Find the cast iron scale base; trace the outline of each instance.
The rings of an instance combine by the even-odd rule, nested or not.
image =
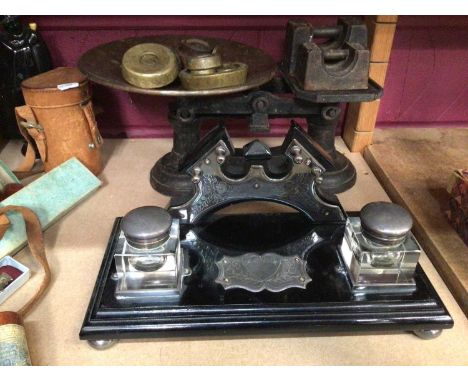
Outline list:
[[[193,274],[187,280],[187,286],[179,304],[166,306],[145,304],[126,306],[115,299],[116,282],[114,276],[116,269],[113,255],[120,228],[120,218],[116,219],[80,335],[81,339],[90,341],[95,346],[104,347],[114,340],[181,336],[220,335],[253,335],[268,333],[353,333],[411,331],[423,338],[433,338],[439,335],[441,330],[452,327],[453,322],[446,309],[420,266],[415,270],[416,291],[408,294],[371,295],[357,296],[353,294],[349,278],[342,262],[338,247],[343,237],[344,223],[314,224],[301,213],[284,213],[278,214],[213,215],[195,226],[185,225],[181,231],[182,246],[188,250]],[[260,252],[270,251],[314,231],[321,239],[307,251],[307,269],[312,279],[305,289],[293,288],[277,293],[266,291],[255,293],[240,289],[225,290],[221,285],[215,283],[216,274],[214,264],[226,252],[254,250]],[[219,251],[200,251],[207,243],[220,247]],[[191,230],[196,233],[194,242],[193,235],[187,235]]]
[[[163,194],[170,196],[179,196],[190,191],[192,187],[190,177],[180,172],[179,168],[181,160],[194,149],[200,138],[200,125],[203,119],[223,120],[227,118],[248,118],[250,130],[257,133],[269,132],[269,118],[306,118],[309,136],[332,157],[334,170],[325,174],[321,189],[332,195],[349,189],[355,184],[356,174],[354,167],[350,161],[335,149],[335,130],[341,118],[341,102],[365,102],[380,98],[383,90],[371,79],[367,90],[305,92],[299,90],[287,76],[273,78],[270,82],[256,89],[236,95],[209,97],[190,97],[179,98],[170,105],[169,120],[174,131],[174,143],[172,151],[157,161],[150,174],[150,182],[154,189]]]
[[[305,91],[299,86],[296,79],[278,66],[269,55],[258,49],[233,41],[203,37],[208,43],[218,47],[218,51],[225,61],[239,61],[248,64],[248,74],[246,83],[240,86],[208,90],[196,91],[183,89],[178,81],[159,89],[142,89],[129,84],[122,78],[120,64],[125,51],[136,44],[147,43],[159,43],[176,49],[182,40],[192,38],[194,36],[172,36],[168,35],[131,38],[101,45],[86,52],[79,60],[78,66],[93,82],[123,91],[150,95],[176,97],[170,104],[168,118],[173,130],[173,149],[157,161],[150,173],[150,182],[155,190],[165,195],[180,198],[189,193],[192,187],[190,177],[179,171],[180,164],[184,157],[193,150],[200,140],[200,125],[203,120],[223,120],[227,118],[248,118],[251,131],[266,134],[269,130],[269,118],[305,118],[307,122],[308,134],[332,157],[334,170],[327,173],[323,180],[322,188],[332,195],[346,190],[354,186],[356,174],[354,167],[348,159],[334,149],[335,130],[341,117],[341,104],[349,102],[366,102],[376,100],[382,96],[382,88],[369,78],[367,89]]]

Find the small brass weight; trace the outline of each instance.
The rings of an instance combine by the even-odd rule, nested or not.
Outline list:
[[[179,73],[179,77],[184,88],[190,90],[203,90],[242,85],[246,81],[248,68],[246,64],[238,62],[231,62],[223,63],[220,55],[216,47],[212,49],[202,40],[194,39],[191,39],[182,41],[182,44],[191,50],[191,54],[186,55],[184,60],[185,68]],[[205,49],[201,48],[205,45]]]

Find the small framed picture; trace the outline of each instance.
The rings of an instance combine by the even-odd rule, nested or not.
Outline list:
[[[16,260],[9,256],[5,256],[4,258],[0,259],[0,305],[23,285],[27,282],[30,277],[30,272],[29,268],[25,266]]]

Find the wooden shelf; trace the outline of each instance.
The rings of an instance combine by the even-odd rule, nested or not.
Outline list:
[[[449,196],[445,189],[453,169],[468,168],[468,128],[387,128],[389,129],[374,129],[374,143],[366,149],[364,156],[367,162],[393,201],[406,207],[412,214],[415,220],[414,233],[465,313],[468,317],[468,248],[447,220],[444,211]]]

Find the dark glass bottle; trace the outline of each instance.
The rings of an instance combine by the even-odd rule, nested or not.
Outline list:
[[[25,104],[21,90],[21,82],[25,79],[46,71],[52,69],[50,54],[47,47],[42,39],[37,32],[29,27],[22,24],[19,20],[18,16],[0,16],[4,31],[0,33],[0,135],[6,138],[17,138],[21,137],[17,127],[14,112],[14,107]]]

